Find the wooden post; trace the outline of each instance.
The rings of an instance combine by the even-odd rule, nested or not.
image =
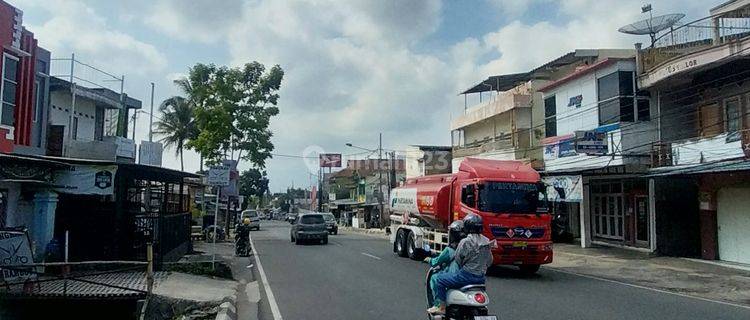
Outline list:
[[[146,253],[148,265],[147,266],[146,278],[147,282],[147,290],[149,297],[152,293],[154,280],[154,268],[153,249],[153,245],[151,241],[149,241],[146,248],[147,252]]]

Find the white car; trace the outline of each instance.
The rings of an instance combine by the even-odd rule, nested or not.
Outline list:
[[[241,212],[240,220],[240,224],[246,218],[250,218],[250,226],[249,224],[250,229],[260,230],[260,218],[258,212],[255,210],[245,210]]]

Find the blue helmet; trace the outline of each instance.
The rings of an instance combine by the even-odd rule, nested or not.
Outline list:
[[[483,230],[483,221],[480,215],[473,214],[468,214],[463,218],[464,226],[464,231],[468,234],[481,234]]]

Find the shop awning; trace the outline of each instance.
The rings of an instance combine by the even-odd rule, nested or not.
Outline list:
[[[729,172],[746,171],[750,170],[750,160],[744,159],[735,159],[731,160],[727,160],[688,166],[672,167],[666,167],[654,168],[644,177],[662,177],[684,175],[692,175],[716,173]]]

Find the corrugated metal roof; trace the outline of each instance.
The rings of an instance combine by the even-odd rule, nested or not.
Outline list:
[[[745,171],[750,170],[750,160],[742,159],[734,159],[732,160],[727,160],[701,164],[691,166],[671,167],[663,167],[651,169],[649,174],[645,177],[663,177],[679,175],[691,175],[715,173],[728,172]]]
[[[100,274],[76,277],[77,281],[73,279],[64,280],[60,279],[34,282],[30,292],[24,292],[24,284],[15,284],[0,288],[0,297],[13,298],[47,298],[106,299],[140,298],[146,296],[147,285],[145,272],[119,272],[115,273]],[[168,276],[169,272],[154,272],[154,286],[156,286]]]

